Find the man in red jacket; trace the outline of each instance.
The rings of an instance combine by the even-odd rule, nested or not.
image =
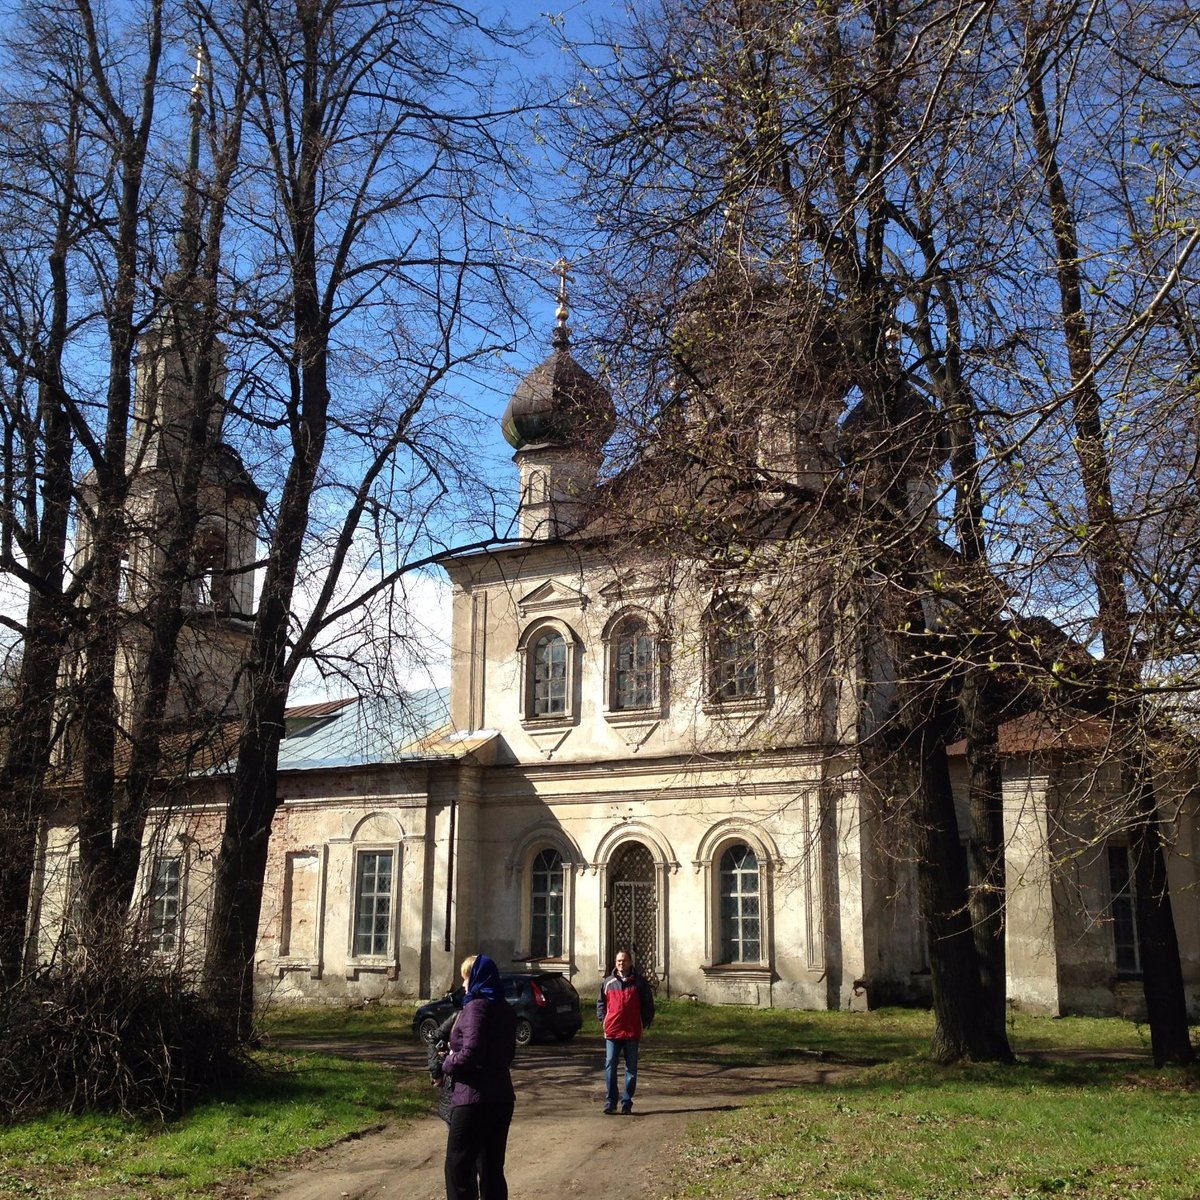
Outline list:
[[[619,1058],[623,1055],[625,1063],[625,1083],[620,1105],[621,1114],[631,1114],[636,1087],[639,1044],[642,1032],[651,1026],[654,1016],[654,1001],[652,992],[645,978],[635,970],[632,954],[623,946],[617,951],[613,972],[602,980],[596,1011],[598,1019],[603,1022],[606,1045],[605,1072],[606,1091],[605,1114],[616,1113],[618,1100],[617,1083]]]

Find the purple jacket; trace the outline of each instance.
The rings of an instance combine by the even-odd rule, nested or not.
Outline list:
[[[465,1005],[450,1035],[450,1052],[443,1061],[443,1072],[453,1078],[452,1107],[512,1102],[515,1096],[509,1070],[516,1048],[516,1017],[508,1002],[476,999]]]

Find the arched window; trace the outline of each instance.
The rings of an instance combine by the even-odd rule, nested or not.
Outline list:
[[[655,641],[646,621],[639,617],[626,617],[615,627],[610,643],[611,681],[610,707],[614,710],[623,711],[650,708],[656,701],[656,676],[658,665]]]
[[[560,958],[563,952],[564,878],[562,857],[555,849],[543,849],[533,860],[530,878],[530,955],[534,958]]]
[[[728,847],[721,856],[719,874],[720,959],[726,963],[758,963],[761,959],[760,893],[758,860],[753,850],[742,842]]]
[[[530,658],[531,666],[531,697],[530,712],[533,717],[549,717],[566,715],[568,710],[568,659],[566,639],[557,630],[548,630],[535,640]]]
[[[750,613],[744,605],[729,601],[711,606],[708,615],[708,634],[709,700],[715,703],[734,703],[758,698],[765,694],[758,633]]]
[[[210,530],[203,535],[196,549],[194,562],[195,600],[197,607],[225,612],[230,608],[230,582],[226,567],[226,547],[224,537],[216,531]]]

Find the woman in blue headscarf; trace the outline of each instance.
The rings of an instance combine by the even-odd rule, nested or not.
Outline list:
[[[491,959],[483,954],[467,958],[461,966],[465,992],[462,1011],[450,1035],[450,1048],[442,1064],[444,1073],[452,1078],[451,1112],[445,1164],[447,1200],[507,1200],[508,1192],[504,1171],[506,1145],[515,1099],[509,1068],[516,1050],[516,1016],[504,998],[498,969]]]

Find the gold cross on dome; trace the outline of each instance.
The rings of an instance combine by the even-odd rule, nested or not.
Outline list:
[[[204,64],[205,54],[203,44],[198,42],[195,47],[195,66],[193,74],[193,83],[191,91],[193,98],[199,98],[201,94],[204,75]]]
[[[558,305],[556,312],[557,324],[564,326],[569,316],[569,310],[567,288],[567,282],[570,277],[570,265],[566,257],[560,257],[554,264],[554,272],[559,276]]]

